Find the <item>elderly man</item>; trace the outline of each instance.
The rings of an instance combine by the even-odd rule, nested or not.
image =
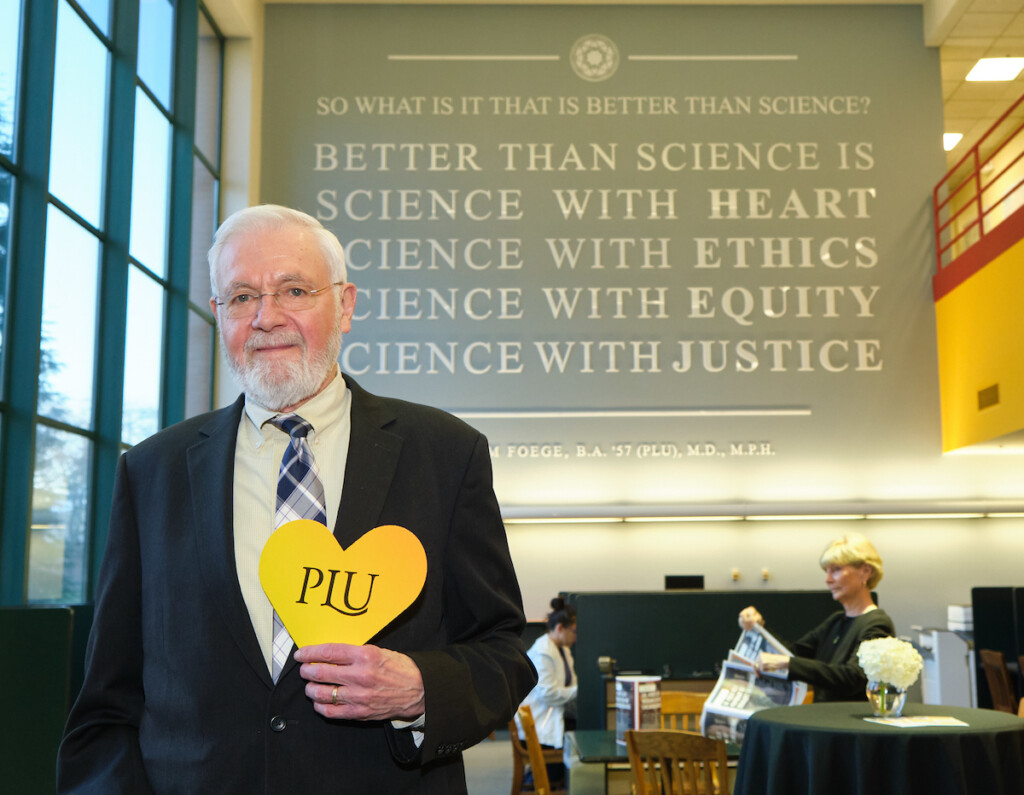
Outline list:
[[[355,307],[356,289],[347,279],[339,241],[310,216],[277,206],[241,210],[221,225],[210,253],[214,311],[228,363],[245,390],[235,405],[167,428],[127,452],[119,462],[106,555],[100,576],[84,686],[70,717],[58,759],[58,790],[63,793],[443,793],[467,791],[460,752],[506,722],[537,679],[519,639],[523,623],[521,600],[493,490],[487,440],[475,430],[439,410],[369,394],[339,371],[337,359]],[[417,535],[427,555],[426,585],[412,606],[364,646],[331,643],[295,650],[259,583],[259,552],[277,525],[296,516],[324,520],[344,548],[378,525],[397,524]]]

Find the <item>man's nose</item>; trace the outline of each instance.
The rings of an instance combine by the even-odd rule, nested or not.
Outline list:
[[[259,303],[258,309],[256,313],[253,317],[252,326],[258,328],[265,329],[275,327],[283,323],[285,314],[281,309],[278,303],[276,294],[267,293],[269,294],[261,294],[258,299]]]

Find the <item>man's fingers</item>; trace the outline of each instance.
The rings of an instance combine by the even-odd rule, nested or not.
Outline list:
[[[337,643],[327,643],[300,647],[295,653],[294,658],[301,663],[321,661],[339,665],[351,664],[360,657],[366,647]]]

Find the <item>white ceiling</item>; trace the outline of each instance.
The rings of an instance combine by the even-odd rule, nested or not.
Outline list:
[[[1024,57],[1024,0],[918,0],[924,7],[923,41],[930,46],[939,46],[944,100],[945,132],[961,132],[965,137],[954,150],[946,155],[950,167],[961,158],[1024,91],[1024,73],[1011,83],[969,83],[963,78],[980,57],[1009,56]],[[257,11],[266,3],[312,2],[341,3],[347,0],[204,0],[222,31],[229,36],[250,36],[259,26],[256,22]],[[799,5],[814,2],[822,4],[858,4],[872,0],[748,0],[652,0],[658,4],[712,4],[716,5],[771,4]],[[491,2],[510,4],[537,4],[546,0],[483,0],[482,5]],[[580,0],[561,0],[567,4],[589,4]],[[900,4],[901,0],[879,0],[884,4]],[[631,0],[609,0],[628,4]],[[370,3],[388,0],[361,0]],[[457,0],[471,3],[475,0]]]
[[[1024,73],[1008,83],[991,83],[965,82],[964,77],[979,58],[1007,56],[1024,57],[1024,0],[973,0],[955,23],[940,48],[944,103],[945,131],[964,133],[964,139],[946,158],[951,164],[960,158],[1024,91]]]

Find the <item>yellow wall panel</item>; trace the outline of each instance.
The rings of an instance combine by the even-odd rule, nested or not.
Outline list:
[[[1020,240],[936,302],[936,314],[944,453],[1024,429],[1024,240]],[[979,409],[979,392],[991,400],[998,391],[998,402]]]

